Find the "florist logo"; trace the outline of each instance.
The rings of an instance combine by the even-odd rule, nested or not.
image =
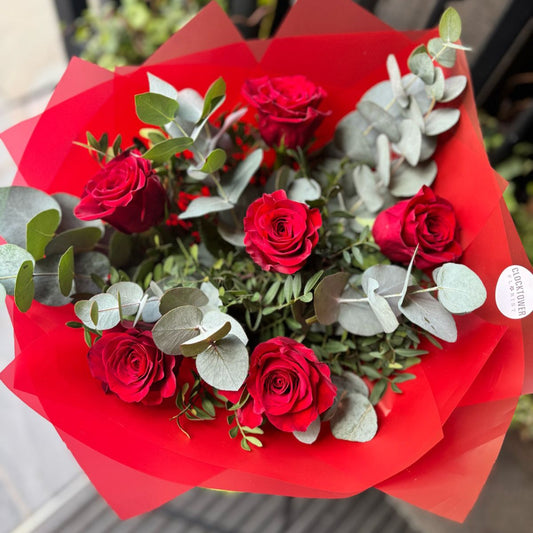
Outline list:
[[[518,265],[513,265],[506,268],[501,274],[498,280],[496,288],[496,303],[500,311],[507,317],[513,319],[523,319],[533,311],[533,275],[530,271],[523,267]]]

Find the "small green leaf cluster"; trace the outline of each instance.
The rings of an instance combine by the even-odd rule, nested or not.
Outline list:
[[[263,444],[258,436],[263,435],[265,431],[260,427],[255,427],[253,428],[241,425],[237,413],[249,399],[248,393],[244,393],[239,401],[235,404],[228,407],[230,413],[227,417],[227,423],[231,426],[228,432],[230,438],[234,439],[240,436],[240,442],[241,448],[245,451],[252,451],[252,446],[259,447],[263,447]]]
[[[179,428],[186,436],[190,438],[189,434],[183,427],[180,420],[183,415],[190,421],[197,421],[214,420],[216,416],[216,409],[226,406],[224,400],[203,385],[202,381],[198,375],[193,372],[192,377],[193,379],[192,384],[186,381],[177,392],[176,401],[176,405],[180,412],[174,418]]]
[[[5,293],[15,297],[15,303],[21,312],[28,310],[34,299],[47,305],[59,306],[70,302],[76,294],[98,292],[98,287],[91,281],[91,274],[95,273],[101,276],[108,276],[109,262],[106,256],[93,250],[103,236],[104,228],[100,221],[82,222],[73,215],[73,209],[79,200],[75,197],[61,192],[51,196],[37,189],[13,186],[0,189],[0,233],[8,243],[0,246],[0,282]]]

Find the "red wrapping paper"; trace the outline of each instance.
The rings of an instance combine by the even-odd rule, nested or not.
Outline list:
[[[81,334],[63,325],[74,316],[72,307],[50,308],[35,303],[24,316],[11,306],[17,356],[0,377],[11,390],[53,424],[97,489],[123,519],[152,509],[195,486],[306,497],[344,498],[372,486],[453,520],[463,520],[474,503],[497,456],[520,392],[533,392],[531,316],[520,322],[505,318],[495,306],[494,289],[500,272],[510,264],[529,265],[502,198],[503,182],[490,167],[482,144],[471,87],[460,102],[461,118],[452,135],[440,139],[436,156],[439,172],[434,189],[454,204],[462,230],[463,262],[479,274],[488,289],[488,301],[478,312],[458,319],[459,341],[431,351],[413,371],[418,379],[404,383],[402,396],[390,392],[378,406],[380,429],[373,441],[364,444],[341,442],[327,435],[311,446],[303,445],[287,434],[267,430],[262,449],[247,454],[228,437],[225,419],[190,426],[192,440],[188,440],[169,419],[177,413],[171,401],[156,409],[126,404],[113,396],[102,394],[99,383],[91,377],[86,361],[86,348]],[[44,113],[3,132],[2,138],[19,168],[15,181],[51,192],[79,193],[97,167],[73,141],[84,142],[87,129],[96,135],[121,133],[128,143],[142,125],[135,116],[133,96],[148,89],[147,71],[181,88],[191,87],[203,92],[216,77],[223,76],[228,86],[227,110],[240,101],[240,87],[246,79],[264,75],[305,74],[328,91],[327,107],[333,111],[317,131],[317,146],[329,140],[339,119],[354,108],[360,97],[374,84],[387,78],[385,60],[393,52],[402,66],[415,44],[433,36],[433,31],[399,34],[349,0],[333,0],[325,21],[320,0],[299,0],[274,38],[264,42],[244,42],[216,3],[212,3],[140,67],[119,68],[115,74],[73,58]],[[463,53],[453,72],[468,74]],[[243,120],[254,121],[251,110]]]

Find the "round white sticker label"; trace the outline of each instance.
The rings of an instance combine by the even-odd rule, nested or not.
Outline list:
[[[501,274],[496,285],[495,297],[497,306],[501,313],[507,317],[513,319],[521,319],[529,315],[533,310],[533,274],[524,267],[517,265],[508,266]]]

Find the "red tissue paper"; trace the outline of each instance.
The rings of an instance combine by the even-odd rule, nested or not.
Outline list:
[[[368,443],[342,442],[329,436],[308,447],[284,432],[265,432],[262,448],[246,454],[228,438],[225,419],[193,425],[189,441],[170,421],[176,409],[125,404],[113,395],[102,394],[100,384],[90,375],[86,358],[87,349],[80,332],[63,326],[75,317],[71,306],[52,308],[35,303],[25,315],[10,305],[15,337],[15,359],[0,375],[6,386],[53,425],[102,496],[123,519],[151,510],[195,486],[209,488],[303,497],[344,498],[373,487],[442,516],[461,522],[474,504],[498,454],[520,393],[533,392],[533,332],[531,315],[520,321],[504,317],[495,304],[495,287],[502,270],[511,265],[530,266],[502,197],[505,182],[491,169],[484,150],[470,85],[460,103],[461,119],[455,133],[440,143],[436,156],[439,172],[433,190],[453,202],[462,230],[463,263],[477,272],[487,288],[488,300],[482,308],[457,320],[459,341],[440,350],[433,348],[413,370],[417,379],[404,383],[403,394],[388,394],[377,406],[380,426],[377,436]],[[178,87],[191,87],[203,94],[213,80],[222,75],[229,88],[224,108],[230,111],[241,98],[239,90],[247,79],[302,73],[327,90],[330,113],[316,132],[318,146],[331,138],[337,121],[350,110],[369,87],[387,78],[386,57],[393,52],[403,65],[415,45],[435,35],[434,30],[406,33],[395,31],[349,0],[330,0],[326,18],[321,0],[298,0],[274,38],[264,41],[244,41],[217,3],[210,4],[139,67],[120,67],[113,73],[74,57],[42,114],[4,131],[1,137],[19,168],[13,184],[80,195],[86,182],[98,169],[97,163],[80,165],[75,141],[85,143],[85,133],[134,136],[143,125],[135,115],[134,95],[148,90],[147,72],[155,75]],[[454,72],[469,75],[464,54],[459,53]],[[244,118],[254,121],[253,110]]]

